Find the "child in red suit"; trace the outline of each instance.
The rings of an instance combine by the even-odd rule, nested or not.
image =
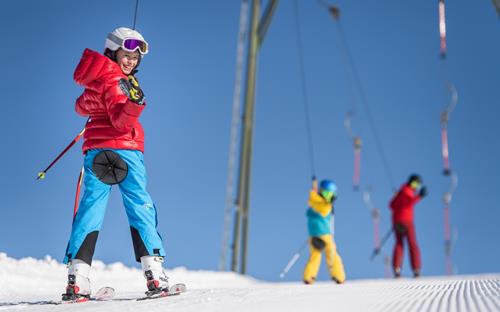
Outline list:
[[[395,277],[400,277],[401,273],[401,267],[403,259],[404,246],[403,241],[406,237],[409,247],[411,264],[415,278],[420,276],[421,266],[420,251],[417,243],[416,234],[414,223],[414,205],[428,194],[426,187],[422,187],[422,178],[418,175],[414,174],[409,177],[408,182],[402,186],[400,190],[394,197],[390,203],[390,207],[392,211],[392,221],[396,239],[396,244],[394,248],[393,259],[393,268]]]

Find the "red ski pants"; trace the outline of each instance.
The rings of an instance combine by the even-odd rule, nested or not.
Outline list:
[[[394,224],[394,228],[396,243],[393,254],[393,268],[401,268],[403,260],[404,250],[404,239],[406,238],[409,247],[411,264],[413,271],[420,271],[421,267],[420,251],[417,243],[415,227],[413,222],[399,222]]]

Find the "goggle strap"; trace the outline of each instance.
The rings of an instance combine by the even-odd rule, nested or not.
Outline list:
[[[123,44],[123,40],[115,35],[111,33],[109,33],[107,37],[110,40],[118,45],[122,46]]]

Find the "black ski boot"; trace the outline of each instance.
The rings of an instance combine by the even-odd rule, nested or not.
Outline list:
[[[343,282],[334,277],[331,277],[332,281],[333,281],[338,284],[341,285],[339,284],[343,284]]]
[[[416,278],[420,277],[421,274],[419,269],[417,269],[413,271],[414,274],[414,278]]]
[[[400,278],[401,276],[401,268],[397,267],[395,268],[394,269],[394,277],[396,278]]]

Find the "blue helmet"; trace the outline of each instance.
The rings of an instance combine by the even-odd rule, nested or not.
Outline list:
[[[338,189],[337,187],[332,181],[328,180],[322,180],[320,184],[320,194],[321,192],[321,191],[325,191],[332,192],[334,197],[338,197]]]

